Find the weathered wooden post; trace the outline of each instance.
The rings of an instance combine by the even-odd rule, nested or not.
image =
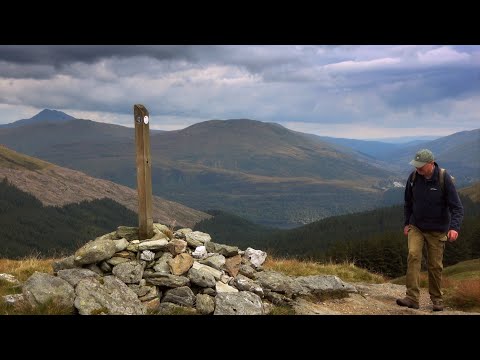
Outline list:
[[[139,217],[139,239],[147,239],[153,236],[152,200],[151,165],[150,149],[149,126],[149,112],[142,104],[134,104],[134,111],[135,134],[136,150],[137,184],[139,207],[138,215]]]

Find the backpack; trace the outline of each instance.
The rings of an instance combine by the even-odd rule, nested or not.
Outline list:
[[[439,172],[439,176],[440,186],[442,193],[444,193],[445,183],[445,179],[446,169],[442,168],[440,168]],[[417,173],[415,169],[411,174],[410,179],[411,184],[412,188],[415,182],[416,174]],[[453,176],[449,175],[453,182],[455,181],[455,178]]]

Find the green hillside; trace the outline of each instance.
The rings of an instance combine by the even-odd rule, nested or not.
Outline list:
[[[477,182],[477,183],[459,190],[460,193],[463,194],[471,199],[476,202],[480,202],[480,182]]]
[[[443,274],[448,277],[452,279],[460,280],[469,279],[480,279],[480,259],[471,259],[473,260],[464,261],[451,266],[447,267],[443,270]]]
[[[33,196],[18,189],[5,179],[0,184],[0,258],[18,258],[34,254],[40,254],[44,256],[53,256],[74,251],[86,242],[106,233],[113,231],[120,225],[135,226],[138,219],[137,214],[115,202],[109,199],[86,201],[61,207],[45,206]]]
[[[223,211],[215,210],[210,210],[206,212],[213,216],[208,219],[203,220],[196,224],[193,230],[209,233],[212,237],[212,241],[224,244],[233,244],[242,249],[245,249],[253,244],[258,244],[260,240],[276,229],[271,228],[255,224],[238,216]]]

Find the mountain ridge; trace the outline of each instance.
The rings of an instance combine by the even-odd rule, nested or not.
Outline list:
[[[154,194],[199,209],[218,209],[233,213],[265,225],[291,227],[334,215],[372,209],[379,206],[401,202],[401,196],[394,183],[403,184],[411,168],[408,163],[416,148],[402,148],[395,151],[377,151],[375,156],[341,145],[328,143],[317,136],[293,131],[275,123],[269,123],[248,119],[211,120],[195,124],[180,130],[151,133],[152,187]],[[84,172],[91,176],[115,182],[132,188],[136,186],[134,129],[117,125],[101,123],[90,120],[78,119],[62,124],[44,124],[28,125],[14,129],[0,129],[0,142],[17,151],[69,168]],[[441,165],[457,178],[459,187],[475,180],[475,168],[461,162],[444,164],[442,159]],[[386,146],[397,146],[392,144],[382,144]]]

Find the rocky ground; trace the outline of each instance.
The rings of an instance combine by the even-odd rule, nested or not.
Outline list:
[[[395,299],[405,296],[405,286],[388,283],[377,284],[359,283],[355,284],[360,293],[350,293],[348,297],[342,298],[324,300],[313,303],[302,299],[296,299],[293,305],[296,313],[304,315],[409,315],[480,315],[478,312],[465,312],[455,310],[446,306],[443,312],[433,312],[431,303],[427,289],[421,289],[420,306],[419,310],[398,306]]]

